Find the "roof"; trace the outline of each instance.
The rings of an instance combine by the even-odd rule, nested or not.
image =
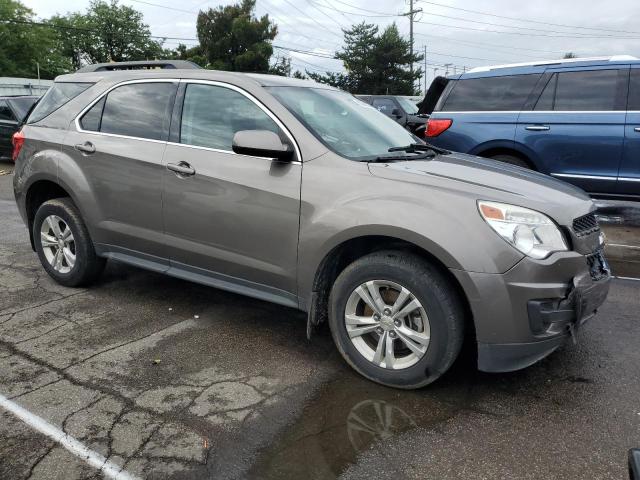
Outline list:
[[[492,70],[531,66],[532,67],[536,66],[557,65],[576,63],[586,63],[601,64],[605,62],[633,62],[640,61],[638,58],[630,55],[613,55],[615,56],[601,57],[590,57],[540,61],[518,63],[498,65],[478,67],[469,70],[465,73],[476,73],[492,71]]]
[[[218,81],[249,79],[262,86],[288,86],[311,87],[333,89],[332,87],[309,80],[304,80],[276,75],[222,71],[198,68],[182,69],[133,69],[108,71],[104,70],[78,71],[74,73],[62,75],[56,78],[55,82],[90,82],[95,83],[107,79],[117,82],[140,79],[167,78],[194,79]]]

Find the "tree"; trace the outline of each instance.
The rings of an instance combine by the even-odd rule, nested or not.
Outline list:
[[[422,60],[423,55],[411,54],[409,42],[401,37],[395,23],[390,25],[380,34],[377,26],[364,22],[344,31],[344,39],[345,47],[336,54],[335,58],[342,60],[347,73],[330,73],[323,74],[307,73],[312,79],[344,89],[354,93],[409,95],[416,94],[415,82],[422,76],[422,70],[418,68],[411,72],[409,66]]]
[[[117,0],[106,1],[102,0],[92,0],[86,13],[74,13],[63,16],[55,16],[49,22],[56,25],[59,35],[59,49],[72,61],[75,68],[79,68],[83,64],[115,61],[150,60],[163,56],[162,43],[152,39],[149,26],[144,23],[142,13],[125,5],[119,5]]]
[[[575,53],[571,52],[568,52],[564,54],[563,59],[570,59],[577,58],[577,55]]]
[[[281,76],[287,76],[287,77],[291,76],[291,62],[290,58],[284,57],[278,57],[272,65],[270,65],[268,73]]]
[[[1,0],[0,5],[0,17],[3,21],[0,25],[0,76],[12,76],[32,78],[37,78],[38,66],[41,78],[50,79],[69,70],[71,66],[70,62],[61,55],[57,48],[57,36],[55,31],[44,26],[30,24],[36,21],[34,13],[18,1],[12,0]]]
[[[208,63],[207,68],[222,70],[254,72],[267,72],[269,68],[269,60],[273,52],[271,42],[277,34],[277,26],[272,23],[267,14],[257,19],[253,14],[257,0],[242,0],[240,4],[231,5],[199,12],[197,20],[197,32],[199,41]]]
[[[202,67],[206,67],[207,61],[202,51],[202,49],[199,45],[189,48],[183,44],[179,44],[177,48],[173,50],[170,49],[165,51],[164,58],[180,60],[185,60],[193,62]]]

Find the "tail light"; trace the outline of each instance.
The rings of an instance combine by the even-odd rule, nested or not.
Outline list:
[[[430,118],[427,123],[426,137],[436,137],[448,129],[453,123],[452,119]]]
[[[16,162],[20,152],[25,140],[25,136],[21,129],[13,134],[12,139],[13,150],[12,157],[12,161]]]

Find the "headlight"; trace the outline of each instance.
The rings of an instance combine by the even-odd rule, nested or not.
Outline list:
[[[483,201],[477,201],[480,214],[492,229],[506,241],[522,253],[536,259],[544,259],[553,252],[568,250],[563,234],[551,219],[542,213],[521,207],[499,203]]]

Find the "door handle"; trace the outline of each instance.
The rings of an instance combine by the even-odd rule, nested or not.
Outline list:
[[[529,125],[531,126],[526,126],[525,129],[531,131],[546,131],[550,130],[550,127],[545,125]]]
[[[635,126],[634,131],[640,133],[640,127],[636,127]]]
[[[196,171],[191,165],[186,162],[182,161],[177,164],[172,163],[168,163],[166,166],[167,169],[176,173],[182,176],[190,176],[195,175]]]
[[[90,154],[95,153],[96,150],[95,145],[88,141],[83,144],[77,144],[73,147],[77,150],[85,154]]]

